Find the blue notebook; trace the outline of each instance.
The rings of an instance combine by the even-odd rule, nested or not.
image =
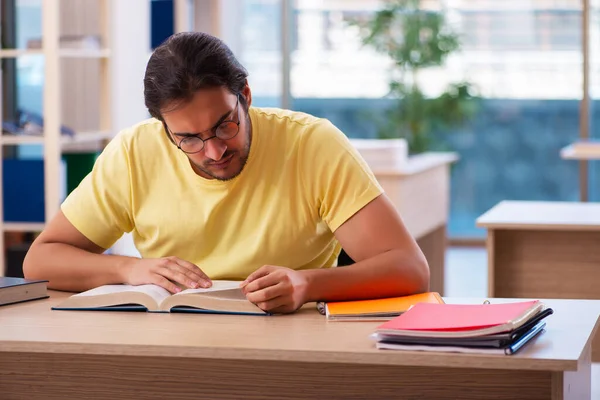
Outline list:
[[[242,282],[234,281],[221,281],[215,280],[211,288],[203,289],[187,289],[175,295],[156,285],[105,285],[81,293],[75,294],[53,307],[52,310],[85,311],[123,311],[169,313],[200,313],[250,315],[270,315],[247,300],[239,285]]]

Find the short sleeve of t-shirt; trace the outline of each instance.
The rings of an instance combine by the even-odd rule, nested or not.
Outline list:
[[[131,209],[131,191],[130,166],[127,151],[121,135],[117,135],[105,148],[98,157],[92,170],[67,197],[61,206],[61,210],[69,221],[87,238],[102,248],[109,248],[126,232],[130,232],[133,228],[133,221]]]
[[[367,164],[343,133],[327,120],[321,120],[306,129],[301,146],[301,155],[303,159],[303,173],[310,199],[318,207],[321,218],[333,232],[363,207],[383,193],[382,188]]]

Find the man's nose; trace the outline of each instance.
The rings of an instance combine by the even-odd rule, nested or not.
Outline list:
[[[206,156],[211,159],[218,161],[221,159],[227,148],[226,144],[221,140],[217,138],[213,138],[205,142],[204,151]]]

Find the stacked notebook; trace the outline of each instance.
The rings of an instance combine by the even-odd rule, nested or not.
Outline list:
[[[553,310],[536,300],[509,303],[487,304],[470,304],[464,305],[450,304],[418,303],[401,315],[386,322],[378,327],[373,335],[379,349],[422,351],[503,354],[511,355],[518,351],[544,330],[546,324],[545,318],[552,314]]]

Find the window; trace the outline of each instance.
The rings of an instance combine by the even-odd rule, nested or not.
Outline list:
[[[21,110],[35,113],[42,115],[44,67],[44,59],[42,55],[28,55],[17,58],[17,107]],[[41,8],[41,0],[16,0],[16,30],[17,48],[23,49],[27,48],[30,41],[37,41],[41,39],[42,33]]]
[[[467,1],[427,1],[426,8],[443,10],[462,39],[462,51],[451,56],[444,67],[424,72],[420,77],[429,94],[439,93],[447,82],[468,79],[476,85],[482,98],[476,117],[462,128],[436,133],[437,149],[449,149],[457,152],[461,158],[452,170],[449,234],[454,238],[483,238],[486,232],[475,227],[475,218],[503,199],[544,200],[578,200],[578,164],[560,159],[559,150],[579,136],[579,110],[582,93],[582,47],[581,31],[582,3],[578,0],[541,0],[526,2],[503,2],[492,0]],[[329,118],[350,137],[372,137],[377,134],[371,116],[380,114],[395,101],[387,97],[389,60],[370,49],[360,46],[357,32],[347,23],[349,18],[368,15],[382,4],[377,1],[322,1],[296,0],[292,29],[297,41],[292,53],[291,88],[294,109]]]
[[[281,0],[244,0],[242,9],[241,44],[239,59],[248,70],[249,74],[249,80],[253,93],[253,104],[257,106],[281,106],[282,86],[282,48],[281,39],[282,35],[281,24]]]
[[[380,1],[359,1],[327,0],[318,2],[307,0],[296,0],[294,10],[294,23],[290,28],[295,30],[291,35],[296,38],[292,53],[291,78],[291,94],[294,99],[312,98],[317,99],[325,99],[382,98],[387,92],[387,71],[390,63],[388,58],[368,48],[361,46],[357,28],[348,23],[353,19],[370,14],[380,6]]]

